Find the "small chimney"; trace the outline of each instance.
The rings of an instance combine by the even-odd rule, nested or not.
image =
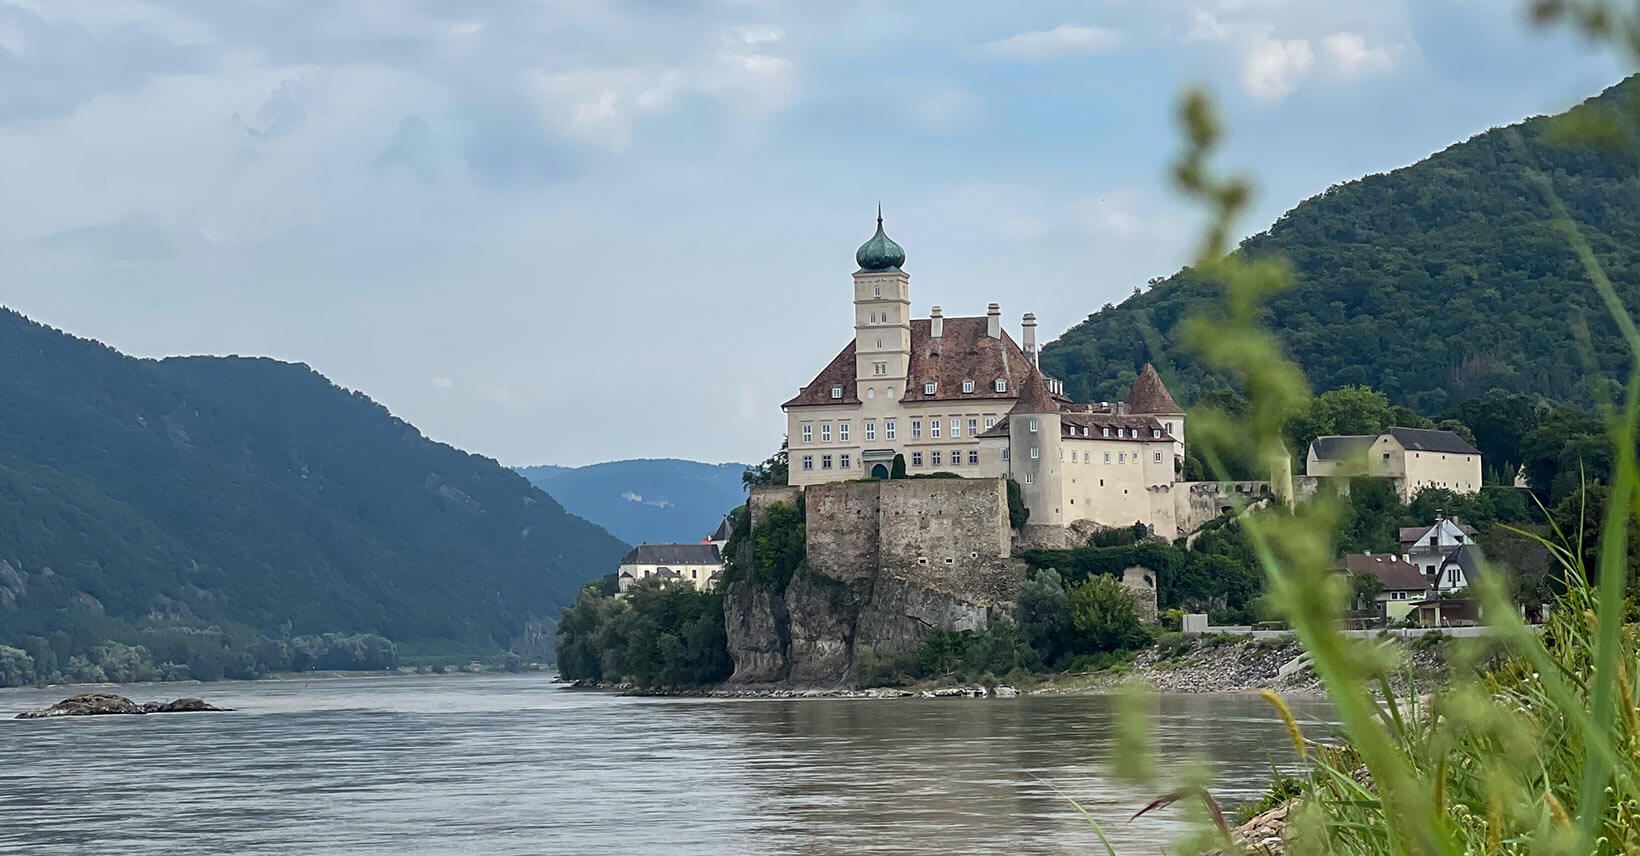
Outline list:
[[[937,340],[941,339],[943,335],[943,320],[941,308],[938,306],[931,307],[930,323],[930,335],[932,339]]]
[[[1001,339],[1001,315],[999,303],[989,303],[987,313],[987,337],[993,339]]]
[[[1033,366],[1039,366],[1036,342],[1036,328],[1037,324],[1034,313],[1025,313],[1022,321],[1023,349],[1027,358]]]

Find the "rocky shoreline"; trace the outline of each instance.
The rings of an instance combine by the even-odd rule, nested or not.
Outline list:
[[[230,710],[211,705],[198,698],[188,697],[165,701],[137,703],[123,696],[111,693],[87,693],[74,696],[42,709],[22,712],[16,715],[15,719],[31,719],[73,716],[124,715],[141,715],[163,713],[205,712],[220,712]]]

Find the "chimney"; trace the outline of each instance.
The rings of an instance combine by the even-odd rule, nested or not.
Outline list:
[[[1023,349],[1027,358],[1033,366],[1039,367],[1036,342],[1036,319],[1033,313],[1026,313],[1023,317],[1022,323],[1023,343]]]
[[[987,337],[993,339],[1001,339],[1001,315],[999,303],[989,303],[987,313]]]
[[[940,340],[943,335],[943,319],[941,309],[938,305],[931,307],[930,323],[930,337],[935,340]]]

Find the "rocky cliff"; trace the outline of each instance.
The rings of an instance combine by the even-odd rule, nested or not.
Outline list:
[[[778,683],[808,686],[836,686],[847,682],[857,653],[865,645],[884,658],[916,653],[932,629],[964,630],[985,628],[993,611],[1007,609],[1025,575],[1025,564],[1011,556],[1005,485],[1000,479],[870,481],[810,486],[804,496],[807,553],[783,587],[743,575],[726,586],[725,615],[729,650],[736,666],[730,684]],[[798,501],[794,488],[755,491],[749,504],[754,532],[771,505]],[[753,537],[743,548],[740,560],[748,566],[756,562]]]

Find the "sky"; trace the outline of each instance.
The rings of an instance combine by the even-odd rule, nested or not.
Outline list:
[[[1342,181],[1408,164],[1487,128],[1566,108],[1622,78],[1624,67],[1574,35],[1530,27],[1521,2],[1497,0],[1136,0],[864,3],[851,0],[451,0],[0,0],[0,305],[134,355],[242,354],[306,363],[342,386],[363,391],[433,438],[516,465],[659,457],[755,462],[779,446],[785,422],[779,407],[852,337],[849,275],[881,202],[888,233],[907,249],[914,314],[978,315],[995,300],[1016,337],[1020,314],[1035,312],[1048,339],[1188,259],[1200,214],[1170,188],[1166,170],[1180,143],[1173,113],[1181,90],[1199,83],[1216,96],[1230,135],[1219,163],[1254,177],[1260,193],[1243,231],[1258,232],[1298,202]]]

